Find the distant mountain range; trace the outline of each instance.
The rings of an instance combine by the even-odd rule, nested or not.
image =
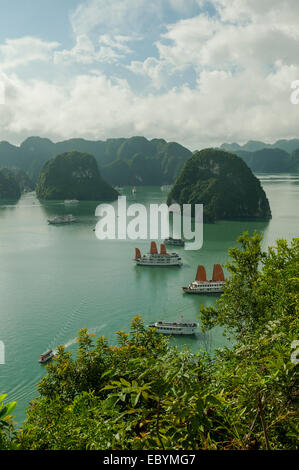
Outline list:
[[[279,140],[273,144],[268,144],[258,141],[249,141],[242,146],[236,143],[229,144],[225,143],[221,145],[221,149],[235,154],[241,157],[254,172],[299,172],[299,139],[292,139],[290,140]]]
[[[257,141],[251,140],[247,142],[247,143],[243,145],[239,145],[238,143],[225,143],[220,146],[221,150],[229,151],[234,153],[237,151],[241,151],[253,152],[268,148],[273,149],[280,149],[290,154],[296,149],[299,148],[299,139],[293,139],[287,140],[285,139],[281,139],[272,144],[268,144],[261,141]]]
[[[149,140],[141,136],[136,137],[108,139],[104,141],[91,141],[83,139],[71,139],[55,143],[46,138],[36,137],[28,137],[19,147],[4,141],[0,142],[0,167],[24,170],[36,184],[40,173],[46,162],[56,155],[67,152],[74,151],[91,154],[95,157],[102,176],[113,186],[134,185],[157,185],[172,184],[178,176],[185,163],[193,153],[185,147],[175,142],[168,142],[163,139],[155,139]],[[241,157],[254,172],[299,172],[299,138],[289,140],[279,140],[273,144],[269,144],[258,141],[249,141],[243,145],[235,143],[225,143],[221,145],[220,149],[233,153]]]
[[[105,141],[90,141],[82,139],[72,139],[61,142],[55,143],[48,139],[37,137],[29,137],[18,147],[4,141],[0,143],[0,167],[19,168],[25,171],[36,182],[45,163],[54,156],[65,152],[76,151],[90,154],[95,157],[102,175],[108,182],[114,185],[151,185],[170,184],[175,180],[186,160],[192,155],[191,151],[175,142],[167,142],[162,139],[155,139],[149,140],[144,137],[109,139]]]

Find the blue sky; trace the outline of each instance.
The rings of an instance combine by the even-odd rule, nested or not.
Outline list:
[[[0,105],[0,139],[18,143],[31,135],[40,135],[56,140],[74,137],[94,139],[138,135],[176,140],[192,149],[234,141],[243,142],[251,139],[271,141],[281,138],[298,137],[297,129],[298,109],[289,102],[291,81],[299,78],[299,2],[292,0],[285,2],[274,0],[101,0],[10,0],[0,0],[0,80],[5,86],[5,103]]]

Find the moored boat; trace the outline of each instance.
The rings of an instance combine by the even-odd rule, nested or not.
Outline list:
[[[195,334],[197,329],[199,326],[199,324],[194,322],[167,322],[159,321],[148,325],[148,328],[155,328],[157,333],[175,335],[191,335]]]
[[[170,237],[164,240],[164,242],[165,245],[182,246],[183,248],[185,245],[185,241],[181,239],[177,239]]]
[[[54,357],[54,351],[51,349],[48,350],[42,354],[40,356],[39,362],[41,363],[45,363],[47,362]]]
[[[170,185],[163,185],[160,187],[161,191],[165,192],[163,191],[168,191],[168,192],[170,191],[172,186]]]
[[[196,294],[217,294],[223,292],[223,286],[225,282],[224,274],[222,268],[219,264],[215,264],[213,270],[213,275],[211,280],[207,280],[205,267],[201,265],[198,267],[196,276],[195,281],[191,282],[187,287],[181,287],[185,293]]]
[[[66,205],[71,205],[78,204],[79,202],[79,200],[75,199],[71,199],[73,200],[65,200],[64,203]]]
[[[67,214],[69,215],[59,216],[57,216],[51,219],[48,219],[48,223],[52,225],[54,225],[69,224],[74,222],[78,219],[71,214]]]
[[[135,248],[135,257],[136,265],[143,266],[152,266],[159,267],[157,266],[163,267],[182,266],[182,261],[177,253],[167,253],[165,245],[161,243],[160,252],[159,254],[157,247],[156,242],[151,242],[151,246],[150,253],[143,255],[141,255],[139,248]]]

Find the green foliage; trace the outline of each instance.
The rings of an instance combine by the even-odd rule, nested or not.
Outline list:
[[[0,169],[0,199],[7,200],[13,200],[17,199],[21,196],[21,192],[20,187],[15,175],[14,175],[13,171],[6,169],[8,168],[2,168],[4,169]]]
[[[171,346],[166,338],[145,327],[139,315],[132,320],[130,334],[119,330],[117,345],[112,345],[103,337],[96,339],[84,329],[80,330],[78,338],[78,353],[75,359],[61,346],[58,351],[57,358],[47,366],[47,374],[38,386],[39,396],[29,407],[26,421],[12,444],[21,449],[43,450],[76,449],[134,450],[145,449],[181,449],[185,450],[212,449],[266,449],[285,450],[296,449],[298,445],[298,410],[297,367],[291,360],[292,342],[298,338],[299,280],[298,276],[299,256],[299,239],[295,239],[289,244],[281,239],[265,253],[261,248],[261,237],[256,233],[251,237],[245,232],[239,239],[240,246],[230,249],[231,262],[227,265],[232,278],[225,285],[224,293],[215,306],[200,309],[204,329],[221,326],[232,341],[232,347],[216,350],[212,356],[200,350],[197,354]]]
[[[235,394],[239,406],[245,409],[242,420],[250,418],[252,423],[246,442],[253,442],[255,447],[263,439],[265,448],[271,449],[296,448],[298,433],[298,413],[297,366],[290,361],[292,342],[298,339],[299,327],[299,279],[298,275],[299,261],[299,238],[295,239],[289,244],[284,240],[278,240],[276,246],[269,247],[267,252],[262,251],[261,246],[262,237],[256,233],[251,237],[245,232],[238,240],[242,248],[235,247],[228,251],[232,260],[226,266],[231,275],[224,288],[224,292],[215,306],[201,309],[201,319],[204,329],[208,329],[221,325],[235,343],[233,350],[227,349],[217,356],[213,381],[223,381],[226,393]],[[258,438],[253,434],[259,418],[261,422],[262,432]]]
[[[111,200],[116,199],[117,193],[107,182],[102,179],[99,173],[96,161],[92,155],[72,151],[74,152],[65,153],[58,155],[47,162],[44,167],[40,175],[36,189],[37,196],[41,199],[58,200],[68,199],[89,200]]]
[[[149,141],[143,137],[133,137],[124,140],[116,151],[117,159],[113,158],[113,162],[100,168],[102,173],[107,180],[113,184],[130,185],[156,185],[169,184],[173,182],[187,159],[191,156],[191,152],[177,143],[172,142],[168,143],[162,139],[154,139]]]
[[[5,393],[0,396],[0,450],[7,450],[12,449],[16,447],[12,442],[13,430],[13,426],[11,420],[11,414],[16,406],[16,402],[11,402],[4,405],[4,401],[7,396]]]
[[[169,205],[173,202],[177,202],[181,205],[186,204],[204,204],[204,221],[211,222],[221,219],[237,219],[244,218],[267,219],[271,218],[271,213],[268,201],[259,181],[243,161],[235,155],[215,149],[206,149],[195,153],[185,164],[170,193],[167,201]]]
[[[291,342],[298,337],[298,285],[299,239],[295,240],[289,245],[281,239],[265,253],[261,249],[261,237],[256,233],[252,238],[245,233],[239,240],[241,247],[229,250],[232,260],[228,266],[231,274],[223,295],[214,307],[202,309],[202,321],[205,329],[220,325],[231,336],[234,346],[215,351],[213,357],[201,351],[196,354],[170,346],[168,340],[145,327],[140,317],[133,318],[130,333],[118,332],[118,346],[110,345],[103,336],[95,341],[84,329],[79,332],[79,347],[76,360],[60,346],[56,360],[49,364],[47,374],[39,385],[40,397],[31,404],[26,422],[18,436],[18,443],[22,448],[37,449],[216,449],[295,449],[297,445],[298,426],[297,411],[296,367],[291,361]]]

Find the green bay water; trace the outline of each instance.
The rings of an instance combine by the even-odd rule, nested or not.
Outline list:
[[[27,405],[37,394],[36,385],[46,371],[38,362],[40,354],[49,347],[54,348],[61,344],[75,354],[75,339],[79,329],[85,327],[96,335],[104,335],[116,343],[115,331],[128,330],[133,316],[140,313],[146,323],[157,320],[175,321],[181,319],[197,321],[200,304],[208,305],[214,303],[217,297],[211,296],[189,296],[182,293],[181,287],[194,280],[198,263],[206,266],[208,278],[212,275],[213,263],[226,263],[228,248],[234,245],[237,237],[245,230],[264,231],[264,247],[272,244],[278,238],[290,238],[298,236],[299,218],[299,175],[258,175],[269,199],[273,218],[268,222],[244,221],[224,221],[204,225],[204,241],[202,249],[197,251],[186,251],[181,248],[171,248],[182,256],[184,265],[180,268],[136,267],[133,261],[136,245],[144,253],[149,251],[150,241],[101,241],[97,239],[93,230],[96,224],[95,210],[98,203],[82,202],[75,206],[65,206],[63,202],[39,202],[34,193],[25,194],[17,203],[0,203],[0,339],[5,345],[5,364],[0,366],[0,393],[7,393],[9,400],[18,400],[18,405],[14,413],[17,423],[23,422]],[[221,329],[215,329],[207,334],[199,333],[193,338],[172,338],[172,342],[181,346],[187,344],[194,351],[201,349],[210,351],[225,344]],[[137,195],[133,198],[130,187],[124,189],[128,204],[135,202],[145,204],[165,202],[167,194],[158,187],[137,187]],[[78,219],[78,223],[62,226],[47,225],[47,218],[72,212]]]

